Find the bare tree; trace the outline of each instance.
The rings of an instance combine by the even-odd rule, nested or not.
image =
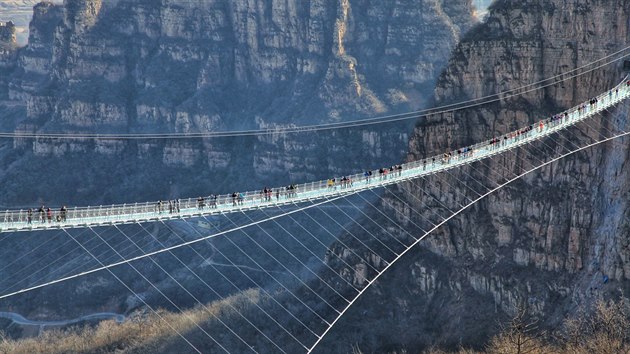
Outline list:
[[[522,305],[518,307],[514,316],[507,325],[501,325],[501,333],[492,339],[487,349],[489,353],[510,354],[526,354],[537,353],[541,350],[542,344],[542,340],[545,335],[545,331],[540,328],[538,318],[530,316],[526,306]]]
[[[610,301],[599,300],[594,304],[591,311],[581,311],[573,318],[565,321],[564,328],[564,344],[566,352],[581,353],[612,354],[630,352],[630,310],[626,299],[622,297],[618,301],[608,300]]]

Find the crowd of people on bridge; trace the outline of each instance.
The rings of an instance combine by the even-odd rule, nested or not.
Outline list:
[[[26,220],[29,225],[33,223],[35,216],[40,223],[66,222],[67,218],[68,210],[66,206],[63,206],[57,211],[52,210],[50,207],[46,207],[41,204],[40,208],[35,211],[32,207],[27,210],[27,220]]]
[[[224,199],[219,201],[219,195],[212,194],[208,197],[198,197],[196,205],[198,210],[203,211],[207,207],[210,209],[217,209],[220,204],[226,205],[231,202],[232,206],[243,206],[246,200],[256,200],[255,195],[247,195],[241,192],[233,192]],[[261,202],[272,202],[275,195],[275,200],[278,201],[282,198],[288,199],[297,197],[298,187],[296,184],[292,184],[285,187],[274,188],[265,187],[259,192],[258,197]],[[179,206],[176,211],[179,212]]]
[[[207,198],[208,206],[211,209],[215,209],[217,208],[218,200],[218,196],[213,194]],[[197,202],[197,207],[199,210],[203,210],[206,206],[206,198],[204,197],[198,197]]]
[[[508,146],[530,136],[535,129],[540,134],[546,129],[563,123],[567,123],[571,117],[570,111],[565,111],[526,127],[491,139],[478,145],[466,147],[444,153],[442,157],[432,157],[423,160],[416,165],[426,171],[428,163],[434,167],[437,164],[450,164],[452,160],[468,159],[473,156],[478,148],[485,147],[492,150]],[[245,194],[241,192],[234,192],[222,199],[217,195],[213,194],[207,197],[199,197],[196,201],[197,209],[201,211],[207,209],[217,209],[219,205],[229,205],[230,201],[233,207],[243,206],[246,200],[257,201],[256,194]],[[29,225],[36,221],[42,224],[55,222],[60,223],[66,222],[68,218],[68,208],[64,206],[55,211],[49,207],[42,206],[36,210],[29,208],[26,212],[26,221]],[[257,196],[261,203],[272,203],[275,195],[275,202],[298,197],[298,185],[292,184],[285,187],[275,188],[263,187]],[[370,185],[375,177],[379,181],[385,181],[394,177],[402,177],[403,165],[394,165],[389,167],[384,167],[377,170],[368,170],[363,173],[365,183]],[[340,178],[331,178],[326,180],[325,187],[328,191],[345,190],[353,187],[355,182],[351,176],[344,176]],[[166,201],[160,200],[155,205],[155,212],[161,214],[167,212],[171,214],[181,214],[182,204],[180,199]],[[596,108],[599,102],[599,98],[595,97],[578,106],[575,112],[580,116],[591,111]],[[619,97],[619,87],[606,93],[609,99]],[[194,207],[194,199],[188,202],[184,207]],[[24,213],[20,212],[18,220],[24,222]],[[13,215],[9,218],[5,216],[5,221],[13,221]],[[626,84],[626,88],[630,87],[630,79]],[[360,178],[361,174],[355,177]]]
[[[157,213],[160,214],[166,211],[165,208],[168,207],[168,213],[170,214],[179,213],[180,211],[180,207],[181,203],[179,198],[174,200],[169,200],[168,203],[162,200],[160,200],[156,203],[156,207],[155,208]]]
[[[367,184],[371,183],[374,174],[378,172],[378,180],[383,181],[393,177],[399,177],[402,175],[403,165],[392,165],[394,166],[380,168],[377,170],[368,170],[363,173],[363,176]],[[349,176],[345,176],[340,179],[332,178],[327,180],[327,190],[336,190],[339,186],[341,189],[345,189],[353,187],[353,178]]]

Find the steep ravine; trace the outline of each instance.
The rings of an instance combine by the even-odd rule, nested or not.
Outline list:
[[[10,76],[0,78],[0,115],[2,126],[15,131],[80,133],[85,132],[114,133],[188,132],[262,128],[334,122],[423,108],[452,47],[473,23],[471,1],[371,1],[359,0],[217,1],[89,0],[65,0],[63,6],[44,2],[35,7],[28,46],[12,52]],[[404,157],[411,127],[408,123],[389,126],[313,134],[226,139],[152,141],[16,139],[0,148],[0,206],[29,207],[37,205],[87,205],[184,197],[282,185],[361,171],[368,166],[390,165]],[[124,312],[138,306],[137,300],[110,277],[99,275],[17,297],[3,304],[7,309],[38,320],[68,317],[93,310]],[[59,272],[70,272],[91,259],[62,234],[37,233],[3,239],[0,267],[9,266],[0,284],[6,290],[58,276]],[[141,269],[170,295],[179,292],[152,264],[142,264]],[[166,306],[148,285],[136,283],[136,290],[159,305]],[[119,275],[127,282],[135,282],[137,274],[121,268]],[[175,242],[166,229],[153,225],[151,231]],[[179,266],[171,259],[158,259],[176,273]],[[109,229],[108,240],[124,242],[123,236]],[[206,290],[195,289],[203,300],[213,300]],[[13,262],[16,254],[32,252],[30,257]],[[193,270],[203,266],[200,259],[189,261]],[[42,268],[43,272],[22,277],[25,271]],[[44,267],[50,262],[64,256],[57,267]],[[203,275],[213,280],[218,275],[206,269]],[[50,240],[54,247],[33,249]],[[233,290],[226,285],[218,290],[228,294]],[[159,247],[145,236],[147,247]],[[105,245],[97,245],[95,251],[107,252]],[[274,270],[275,263],[263,265]]]
[[[382,351],[405,347],[412,351],[434,345],[454,348],[460,345],[482,346],[489,335],[498,330],[497,321],[513,314],[517,306],[525,305],[542,320],[543,326],[556,326],[577,307],[592,302],[595,298],[627,294],[630,287],[629,206],[629,147],[621,141],[597,147],[549,166],[496,193],[440,229],[389,271],[344,320],[329,343],[340,341],[349,346],[357,342],[364,351]],[[470,31],[455,49],[435,88],[435,103],[442,104],[480,97],[515,88],[574,69],[625,47],[628,42],[630,5],[624,1],[524,1],[500,0],[491,5],[487,20]],[[489,105],[448,114],[434,115],[418,124],[410,142],[409,160],[422,158],[493,137],[561,111],[612,87],[624,77],[620,62],[561,84]],[[427,191],[448,205],[467,185],[480,189],[476,181],[487,181],[498,172],[515,174],[524,171],[523,153],[450,175],[440,176],[398,187],[395,192],[410,207],[422,211],[432,207],[439,211],[441,207],[420,189]],[[409,231],[417,232],[406,216],[421,225],[423,221],[395,198],[386,196],[382,206]],[[594,123],[604,122],[610,130],[628,128],[628,106],[621,106]],[[365,266],[348,257],[356,266],[345,271],[359,286]],[[608,130],[595,131],[583,127],[573,139],[585,134],[595,137]],[[330,251],[341,256],[348,254],[341,245],[334,245]],[[401,229],[397,234],[402,239],[410,240]],[[331,264],[344,269],[331,255]],[[534,158],[542,158],[539,146]]]
[[[144,0],[107,1],[93,0],[66,0],[62,6],[45,3],[36,6],[28,46],[19,52],[16,71],[8,85],[9,97],[26,111],[14,121],[18,132],[95,132],[106,133],[191,132],[262,128],[332,122],[401,111],[423,107],[446,57],[462,33],[472,26],[472,8],[469,0],[445,6],[442,1],[385,3],[372,1],[280,1],[271,3],[242,1],[162,2],[159,6]],[[79,194],[62,179],[52,181],[49,190],[32,185],[33,192],[25,196],[5,195],[0,202],[10,204],[41,200],[51,203],[102,202],[124,202],[122,195],[137,194],[141,198],[175,197],[188,190],[187,185],[200,184],[198,190],[227,192],[234,188],[240,189],[307,180],[362,170],[367,165],[391,164],[404,155],[410,124],[394,124],[381,129],[367,127],[359,130],[254,138],[154,141],[92,141],[48,139],[15,139],[14,149],[33,160],[60,160],[52,174],[75,168],[70,159],[94,156],[132,168],[119,178],[130,181],[124,185],[102,186],[89,182],[82,183]],[[162,188],[143,187],[146,167],[154,165],[172,176]],[[0,177],[8,185],[14,185],[28,166],[19,166]],[[232,169],[236,166],[242,171],[226,180],[216,175],[215,170]],[[98,175],[86,168],[77,178],[83,181],[98,181]]]

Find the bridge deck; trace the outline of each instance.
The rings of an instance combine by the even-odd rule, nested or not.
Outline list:
[[[242,193],[242,197],[235,200],[229,195],[219,195],[214,206],[210,197],[205,197],[205,206],[200,208],[196,199],[191,198],[180,201],[179,207],[171,212],[167,202],[160,208],[157,201],[131,204],[71,208],[67,210],[65,220],[57,221],[60,212],[57,208],[50,222],[46,216],[42,220],[38,212],[34,209],[30,222],[27,210],[8,210],[0,213],[0,232],[27,231],[137,223],[240,212],[264,208],[269,208],[324,199],[389,185],[450,169],[498,154],[549,135],[599,113],[630,97],[630,89],[624,80],[621,84],[595,98],[599,101],[593,105],[588,102],[579,105],[556,116],[506,134],[496,138],[446,154],[412,162],[401,165],[402,169],[380,176],[377,169],[369,179],[362,174],[349,176],[351,183],[342,184],[338,179],[333,187],[327,180],[311,182],[297,185],[295,190],[289,191],[284,188],[274,188],[270,199],[265,199],[260,191]],[[278,196],[277,191],[282,191]]]

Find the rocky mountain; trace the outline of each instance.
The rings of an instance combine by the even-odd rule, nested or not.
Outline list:
[[[16,40],[18,44],[22,46],[26,45],[29,34],[29,24],[33,15],[33,7],[41,1],[39,0],[4,0],[0,2],[0,22],[13,22],[16,26]],[[63,0],[52,0],[53,3],[61,4]]]
[[[0,23],[0,96],[6,96],[7,94],[8,79],[15,68],[16,64],[16,56],[17,50],[16,37],[15,33],[16,33],[15,25],[11,22]]]
[[[628,164],[629,152],[627,144],[608,144],[551,165],[492,195],[436,232],[389,272],[345,320],[335,340],[358,343],[365,352],[392,350],[403,347],[413,350],[439,345],[452,348],[459,346],[481,346],[489,335],[498,330],[497,319],[511,316],[519,306],[524,306],[548,328],[554,328],[577,307],[590,303],[596,298],[628,293],[630,275],[629,226],[630,206],[627,202],[630,185]],[[435,102],[441,104],[482,97],[526,85],[576,68],[624,48],[628,40],[628,16],[630,8],[625,1],[524,1],[502,0],[492,4],[486,21],[472,29],[455,49],[436,86]],[[426,157],[503,134],[573,106],[617,84],[625,75],[619,62],[544,89],[479,107],[446,114],[437,114],[418,124],[410,142],[409,160]],[[507,176],[519,174],[529,165],[522,158],[535,162],[571,143],[558,137],[544,145],[530,148],[533,158],[523,152],[441,176],[398,187],[394,196],[386,197],[381,207],[407,231],[420,235],[417,225],[426,225],[427,208],[445,215],[470,199]],[[572,133],[573,142],[586,141],[619,129],[627,130],[628,106],[623,106],[590,124],[600,130],[585,127]],[[330,261],[359,286],[370,268],[355,258],[346,256],[355,266],[349,269],[337,261]],[[351,253],[339,244],[331,248],[332,253],[343,257]],[[404,232],[397,232],[401,240],[411,240]],[[384,267],[383,263],[375,262],[372,267]]]
[[[474,22],[472,5],[469,0],[391,1],[342,0],[231,1],[223,0],[179,1],[125,0],[65,0],[61,6],[46,1],[35,6],[27,47],[13,50],[0,92],[0,125],[3,131],[65,133],[180,133],[251,129],[336,122],[423,108],[452,48]],[[405,154],[412,122],[385,126],[295,135],[192,140],[151,140],[17,139],[0,141],[0,203],[14,208],[38,205],[96,205],[103,203],[174,198],[274,186],[357,172],[369,167],[397,163]],[[140,305],[112,278],[100,276],[71,283],[67,287],[35,292],[2,304],[26,317],[53,318],[84,315],[92,310],[123,312]],[[18,279],[33,283],[77,270],[91,259],[64,235],[37,234],[3,239],[6,252],[31,255],[27,257],[0,256],[0,264],[7,275],[0,282],[0,289],[12,289],[23,269],[43,268],[43,272]],[[217,279],[217,274],[207,268],[217,256],[212,245],[199,248],[209,260],[197,259],[184,252],[193,269],[203,269],[208,280]],[[148,300],[166,307],[149,285],[137,281],[137,275],[126,268],[115,271],[122,278],[138,287]],[[153,264],[144,264],[139,268],[170,295],[180,292]],[[162,240],[147,240],[147,249],[159,247],[159,242],[177,242],[172,233],[163,227],[150,228]],[[95,252],[110,253],[104,243],[81,237]],[[168,257],[159,261],[176,275],[182,266]],[[106,239],[121,245],[128,241],[114,230]],[[212,295],[200,288],[193,291],[206,302],[213,299]],[[196,237],[191,229],[177,224],[183,237]],[[54,238],[54,249],[37,247]],[[279,266],[269,260],[263,266],[273,271]],[[60,257],[65,260],[56,267],[45,267]],[[227,284],[219,289],[223,294],[235,291]],[[132,227],[122,229],[133,234],[145,232]],[[255,246],[241,240],[246,250]],[[331,243],[329,235],[320,239]],[[238,285],[252,286],[247,280]]]
[[[487,14],[487,10],[494,0],[474,0],[473,3],[475,7],[476,16],[480,19],[484,19]]]
[[[325,123],[392,113],[423,106],[446,57],[461,34],[472,25],[471,4],[430,1],[425,3],[353,1],[325,2],[237,2],[215,1],[189,2],[165,1],[160,4],[138,0],[109,2],[69,0],[61,7],[48,3],[37,5],[28,46],[21,52],[14,80],[8,84],[12,104],[22,103],[26,113],[11,120],[17,132],[97,132],[104,133],[169,132],[181,133]],[[126,181],[127,186],[116,184],[102,188],[83,182],[100,180],[93,168],[72,177],[74,184],[63,178],[52,181],[52,187],[44,189],[35,184],[28,195],[5,195],[3,202],[12,204],[38,200],[65,203],[91,199],[91,203],[127,201],[121,197],[129,192],[151,199],[188,193],[197,194],[199,190],[228,192],[227,188],[255,188],[278,181],[295,182],[362,170],[367,165],[392,164],[404,155],[409,125],[402,125],[296,136],[264,136],[256,138],[154,141],[142,141],[14,140],[14,148],[28,153],[45,165],[53,157],[62,164],[45,168],[49,173],[60,174],[74,167],[69,156],[96,156],[105,160],[100,166],[126,165],[133,170],[121,175],[114,171],[115,179]],[[149,166],[155,166],[171,177],[157,180],[160,188],[144,187]],[[24,182],[18,173],[9,172],[0,175],[6,186]],[[241,172],[227,179],[215,171],[238,165]],[[343,152],[359,149],[359,155]]]
[[[193,132],[205,129],[247,129],[278,125],[329,122],[420,107],[429,100],[438,105],[482,97],[555,76],[619,50],[628,42],[628,5],[625,1],[495,0],[484,21],[462,35],[473,24],[470,2],[428,1],[375,2],[354,0],[294,2],[207,1],[201,9],[189,3],[163,1],[157,7],[144,0],[108,2],[67,0],[64,7],[42,7],[41,16],[32,26],[52,26],[55,31],[32,31],[32,43],[42,43],[37,54],[19,50],[6,90],[12,102],[23,102],[23,111],[13,109],[11,125],[19,131],[130,132]],[[512,315],[517,307],[526,306],[543,328],[554,328],[575,309],[598,298],[628,293],[630,275],[628,181],[628,146],[621,144],[608,144],[551,165],[494,194],[435,233],[395,265],[352,309],[320,347],[344,353],[356,346],[365,352],[414,351],[437,345],[447,348],[463,346],[481,347],[498,328],[497,321]],[[196,188],[319,177],[361,167],[355,161],[393,161],[397,152],[394,142],[406,139],[399,127],[383,131],[338,132],[325,137],[281,137],[193,142],[98,142],[50,140],[14,141],[2,162],[16,170],[1,175],[5,184],[27,183],[31,200],[53,195],[38,186],[38,168],[55,172],[74,167],[60,160],[79,156],[86,171],[79,179],[63,175],[73,188],[52,180],[58,194],[84,200],[115,200],[132,189],[134,197],[153,196],[158,189],[180,194],[192,182]],[[373,268],[384,268],[383,259],[367,253],[355,238],[375,249],[394,242],[408,243],[438,216],[444,216],[495,183],[525,170],[528,159],[541,160],[547,154],[618,128],[627,129],[628,108],[620,107],[592,123],[607,128],[572,131],[574,141],[550,141],[530,149],[443,175],[401,185],[384,194],[378,210],[361,221],[380,241],[357,229],[329,247],[327,261],[354,286],[363,287]],[[493,137],[566,109],[616,84],[623,76],[619,63],[532,93],[461,111],[434,115],[416,124],[408,146],[409,161]],[[101,299],[108,299],[106,281],[80,284],[84,295],[93,286]],[[242,174],[214,177],[212,171],[240,166]],[[17,302],[16,307],[42,313],[52,310],[45,303],[36,308]],[[75,304],[62,302],[65,294],[54,295],[66,312]],[[51,297],[38,294],[31,303],[40,304]],[[280,170],[300,171],[298,176],[281,176]],[[138,191],[139,181],[150,184],[152,190]],[[444,71],[439,64],[451,50]],[[105,190],[107,195],[94,197],[95,190]],[[433,97],[425,97],[435,80]],[[30,167],[15,152],[27,155]],[[176,341],[163,351],[179,349]],[[365,255],[368,265],[355,255]]]

